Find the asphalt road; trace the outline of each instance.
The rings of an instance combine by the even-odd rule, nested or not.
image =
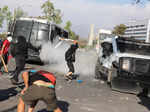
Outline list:
[[[150,99],[148,98],[139,98],[132,94],[127,94],[114,91],[111,90],[109,86],[108,87],[106,83],[103,83],[99,81],[94,80],[93,76],[84,76],[80,75],[79,79],[83,81],[82,83],[78,83],[77,80],[72,81],[71,83],[67,83],[64,79],[62,74],[55,71],[52,71],[56,74],[57,80],[56,91],[58,99],[58,103],[59,107],[64,111],[62,112],[146,112],[150,111]],[[0,112],[16,112],[19,94],[20,93],[17,92],[21,90],[17,87],[11,84],[7,74],[2,74],[0,77]],[[36,107],[35,112],[46,112],[44,111],[46,107],[43,102],[39,102]],[[38,65],[38,68],[43,67]],[[37,67],[36,65],[33,67]]]

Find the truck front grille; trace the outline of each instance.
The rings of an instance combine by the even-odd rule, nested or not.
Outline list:
[[[140,59],[134,59],[133,64],[133,72],[138,75],[150,75],[150,60]]]

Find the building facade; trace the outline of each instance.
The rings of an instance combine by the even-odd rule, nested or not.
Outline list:
[[[126,27],[125,34],[122,36],[124,37],[135,38],[133,39],[144,40],[146,42],[150,42],[150,19],[145,20],[133,21],[126,23],[128,24],[125,24],[127,28]]]

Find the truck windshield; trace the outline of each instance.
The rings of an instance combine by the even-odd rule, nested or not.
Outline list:
[[[141,42],[136,40],[126,39],[128,38],[119,37],[121,38],[118,38],[116,42],[117,42],[117,47],[120,52],[125,53],[131,53],[143,55],[150,55],[150,43]]]

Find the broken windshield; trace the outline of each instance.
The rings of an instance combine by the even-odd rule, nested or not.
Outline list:
[[[117,49],[122,53],[133,53],[141,55],[150,55],[150,44],[148,43],[138,41],[126,39],[122,37],[120,37],[116,40],[117,44]]]

